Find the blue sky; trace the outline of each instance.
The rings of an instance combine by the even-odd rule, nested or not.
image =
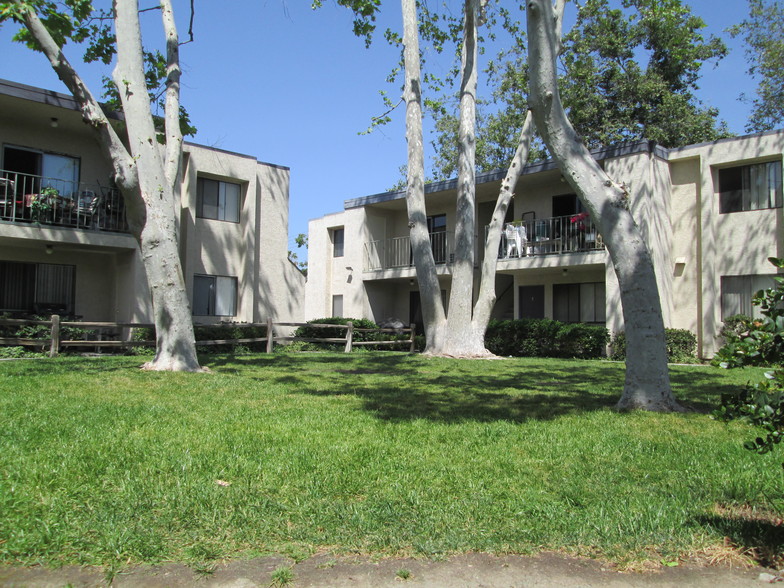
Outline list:
[[[368,127],[371,118],[384,110],[378,90],[395,91],[384,82],[399,53],[386,45],[380,33],[369,50],[351,33],[351,14],[327,0],[322,9],[312,12],[309,0],[196,0],[195,42],[182,47],[181,58],[184,70],[182,100],[199,132],[192,141],[255,156],[260,160],[291,167],[290,238],[307,230],[307,220],[343,209],[343,200],[385,191],[400,178],[399,168],[406,158],[403,117],[397,115],[391,124],[366,136],[358,134]],[[695,13],[707,22],[707,34],[721,35],[732,51],[716,68],[709,64],[702,73],[700,97],[705,104],[717,107],[733,132],[743,133],[749,108],[737,99],[741,92],[753,93],[754,84],[748,79],[742,44],[722,31],[747,16],[746,0],[686,0]],[[53,90],[67,92],[43,57],[10,40],[16,27],[8,23],[0,29],[0,77]],[[107,70],[81,63],[78,48],[66,52],[96,93]],[[400,29],[399,2],[387,1],[378,27]],[[159,38],[157,12],[145,16],[146,40],[155,44]],[[189,1],[174,0],[182,38],[186,32]],[[456,8],[461,3],[449,0]]]

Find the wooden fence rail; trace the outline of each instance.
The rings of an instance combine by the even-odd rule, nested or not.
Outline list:
[[[256,327],[266,327],[266,336],[261,338],[244,338],[195,341],[197,346],[214,345],[227,345],[266,342],[266,353],[272,353],[275,342],[297,341],[338,344],[343,344],[345,353],[350,353],[355,346],[409,344],[410,353],[415,352],[415,325],[411,324],[408,328],[395,329],[391,328],[355,328],[351,320],[344,325],[316,323],[273,322],[270,317],[266,323],[243,323],[237,326]],[[36,320],[0,318],[0,326],[48,326],[48,338],[0,337],[0,345],[34,346],[43,349],[49,347],[49,357],[55,357],[63,347],[125,348],[135,346],[154,346],[156,341],[146,340],[135,341],[128,338],[122,338],[121,334],[127,329],[129,334],[134,328],[154,328],[153,324],[139,323],[86,322],[61,321],[59,315],[52,315],[51,320]],[[274,335],[275,327],[305,327],[339,329],[346,329],[346,337],[327,337],[321,338]],[[354,333],[387,333],[399,335],[408,333],[409,339],[404,339],[373,341],[354,341]],[[63,340],[61,336],[64,327],[70,327],[84,329],[96,334],[97,339],[81,339]],[[220,326],[218,325],[193,325],[197,326]],[[104,334],[112,339],[104,339]]]

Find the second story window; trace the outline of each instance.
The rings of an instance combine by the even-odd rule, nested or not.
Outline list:
[[[332,230],[333,253],[333,257],[344,257],[344,228],[337,228]]]
[[[782,166],[780,161],[719,169],[718,173],[720,214],[726,213],[777,208],[782,207]]]
[[[197,187],[197,217],[239,223],[240,199],[241,190],[239,184],[203,178],[198,178]]]

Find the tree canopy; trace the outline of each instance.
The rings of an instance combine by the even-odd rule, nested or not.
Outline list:
[[[784,8],[779,0],[749,0],[750,15],[747,19],[730,29],[732,36],[743,36],[746,44],[746,54],[749,65],[748,73],[759,81],[755,98],[751,99],[752,111],[746,129],[750,131],[765,131],[780,126],[784,120],[784,59]],[[750,99],[744,94],[743,98]]]
[[[715,108],[705,107],[695,96],[702,66],[725,57],[727,48],[719,38],[703,36],[704,22],[679,0],[622,0],[621,7],[612,7],[609,0],[588,0],[579,7],[575,26],[563,37],[563,49],[559,61],[559,90],[570,120],[587,146],[591,148],[644,139],[655,141],[667,147],[674,147],[721,138],[730,134]],[[505,23],[516,40],[514,46],[490,63],[488,70],[494,98],[482,104],[478,121],[477,167],[480,172],[505,168],[514,152],[517,132],[527,111],[526,91],[529,76],[524,35],[506,18]],[[454,175],[454,137],[456,118],[450,111],[435,111],[435,172],[438,179]],[[545,153],[540,142],[531,149],[531,158],[541,158]]]

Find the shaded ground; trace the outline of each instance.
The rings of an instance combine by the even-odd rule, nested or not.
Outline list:
[[[536,556],[494,556],[486,554],[468,554],[441,561],[405,559],[385,559],[377,562],[367,558],[335,557],[328,554],[317,555],[299,563],[284,557],[271,557],[220,564],[213,569],[200,572],[180,564],[130,568],[114,575],[97,568],[64,567],[56,570],[41,568],[0,568],[0,586],[40,588],[71,586],[75,588],[98,586],[172,588],[192,586],[235,588],[256,588],[285,585],[294,588],[316,587],[399,588],[407,585],[422,587],[479,588],[556,587],[569,586],[592,587],[702,587],[706,588],[764,586],[759,573],[769,571],[758,567],[749,569],[724,565],[719,566],[681,565],[643,573],[615,571],[594,560],[580,559],[552,553],[543,553]]]

